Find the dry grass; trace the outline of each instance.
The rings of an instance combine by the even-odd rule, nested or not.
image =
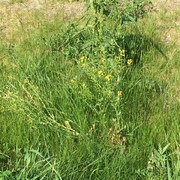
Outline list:
[[[42,0],[34,0],[24,1],[24,3],[12,3],[8,0],[0,0],[0,30],[1,36],[7,37],[9,39],[15,40],[15,37],[21,32],[22,28],[27,30],[27,29],[31,30],[32,27],[37,27],[41,21],[51,21],[55,17],[60,19],[66,21],[75,17],[82,15],[84,11],[84,3],[81,2],[65,3],[58,2],[57,0],[48,0],[50,1]],[[178,7],[180,7],[180,1],[176,0],[157,0],[154,2],[156,9],[155,20],[159,25],[162,29],[161,30],[163,35],[162,37],[165,42],[174,42],[180,44],[180,21],[179,17],[180,15],[180,11]]]
[[[8,1],[3,1],[0,1],[0,17],[2,17],[0,20],[0,35],[3,37],[0,39],[7,39],[11,41],[14,41],[20,38],[22,30],[25,31],[32,31],[34,27],[35,28],[38,28],[42,21],[51,21],[55,18],[58,18],[60,20],[67,21],[71,19],[82,15],[84,11],[84,3],[77,2],[71,3],[62,3],[55,0],[48,0],[50,1],[42,0],[30,0],[23,3],[11,3]]]
[[[178,44],[180,45],[180,18],[179,20],[180,14],[180,1],[176,0],[156,0],[154,3],[156,8],[155,21],[158,25],[159,26],[161,31],[160,33],[162,33],[163,37],[162,37],[165,43],[169,43],[169,42],[173,43]]]

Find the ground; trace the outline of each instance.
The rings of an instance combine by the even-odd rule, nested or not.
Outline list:
[[[46,0],[32,0],[26,1],[23,3],[12,3],[11,4],[9,0],[0,0],[0,35],[11,39],[14,35],[14,31],[16,32],[20,30],[21,28],[19,27],[24,26],[26,30],[28,28],[32,28],[32,24],[33,25],[39,24],[38,21],[51,21],[55,16],[60,18],[64,20],[65,21],[70,19],[81,15],[84,11],[84,3],[77,2],[67,3],[58,2],[53,0],[46,2]]]
[[[59,1],[53,0],[45,1],[47,0],[36,0],[20,1],[24,3],[13,3],[13,0],[0,0],[0,36],[6,36],[11,39],[14,35],[14,31],[18,31],[18,27],[23,26],[30,29],[29,25],[33,24],[38,23],[37,18],[37,14],[34,18],[34,12],[38,13],[39,20],[51,21],[53,17],[58,16],[66,21],[67,20],[79,16],[83,14],[85,8],[84,3],[80,2],[72,2],[70,3],[66,2],[63,3]],[[155,4],[156,13],[161,14],[161,18],[159,15],[156,23],[162,24],[163,28],[163,33],[162,37],[165,42],[173,41],[180,44],[180,19],[178,15],[176,16],[175,12],[180,10],[180,0],[157,0],[153,3]],[[173,20],[167,20],[171,18]],[[174,17],[172,18],[169,17]]]

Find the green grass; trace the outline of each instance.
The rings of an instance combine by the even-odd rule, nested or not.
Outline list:
[[[58,20],[58,18],[51,22],[40,21],[37,30],[34,22],[34,31],[24,29],[17,39],[7,42],[2,37],[0,61],[0,138],[0,179],[100,179],[177,179],[180,175],[179,141],[180,137],[179,124],[180,110],[179,83],[179,58],[180,54],[179,46],[171,43],[166,44],[161,41],[161,36],[158,25],[154,24],[154,18],[146,16],[144,20],[134,23],[130,23],[126,26],[117,26],[118,31],[112,32],[114,21],[100,21],[100,29],[95,29],[93,25],[94,21],[90,19],[88,26],[85,25],[87,19],[75,19],[68,24]],[[132,59],[132,64],[128,63],[128,59]],[[125,48],[125,56],[121,53]]]

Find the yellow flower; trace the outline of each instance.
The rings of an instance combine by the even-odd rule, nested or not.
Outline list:
[[[119,90],[118,93],[118,97],[122,96],[122,91]]]
[[[86,59],[85,56],[82,56],[80,59],[81,62],[83,63],[85,60]]]
[[[112,75],[110,74],[109,74],[105,76],[105,80],[110,81]]]
[[[84,88],[86,88],[87,87],[85,83],[83,83],[82,86]]]
[[[73,77],[70,81],[72,83],[73,83],[77,80],[77,76]]]
[[[120,48],[119,51],[121,56],[125,56],[125,50],[123,49],[121,50]]]
[[[70,82],[73,83],[75,82],[77,78],[75,77],[71,79]]]
[[[130,65],[134,62],[133,61],[132,59],[128,59],[127,64]]]
[[[99,70],[98,73],[99,76],[102,76],[103,75],[103,71],[101,70]]]

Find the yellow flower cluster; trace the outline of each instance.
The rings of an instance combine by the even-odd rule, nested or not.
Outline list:
[[[87,58],[86,56],[81,56],[79,60],[82,68],[86,66],[86,62]]]
[[[126,50],[124,49],[119,49],[120,56],[125,57]],[[133,59],[128,59],[127,61],[127,65],[132,65],[133,63]]]
[[[86,88],[87,87],[85,83],[83,83],[82,86],[84,88]]]
[[[85,56],[83,56],[80,58],[80,62],[83,63],[85,60]]]
[[[118,97],[121,97],[122,95],[122,91],[119,90],[118,93]]]
[[[112,76],[111,74],[108,74],[104,77],[106,81],[110,81]],[[98,76],[100,77],[104,75],[103,71],[101,70],[98,71]]]
[[[108,81],[110,81],[112,75],[110,74],[109,74],[105,76],[105,80]]]
[[[101,70],[99,70],[98,73],[99,76],[102,76],[103,75],[103,71]]]
[[[128,59],[127,62],[128,65],[132,65],[133,64],[133,60],[132,59]]]
[[[124,58],[125,54],[125,50],[123,48],[122,50],[120,49],[119,48],[120,56],[123,56]]]
[[[80,58],[80,62],[83,63],[87,60],[87,57],[85,56],[81,56]]]

